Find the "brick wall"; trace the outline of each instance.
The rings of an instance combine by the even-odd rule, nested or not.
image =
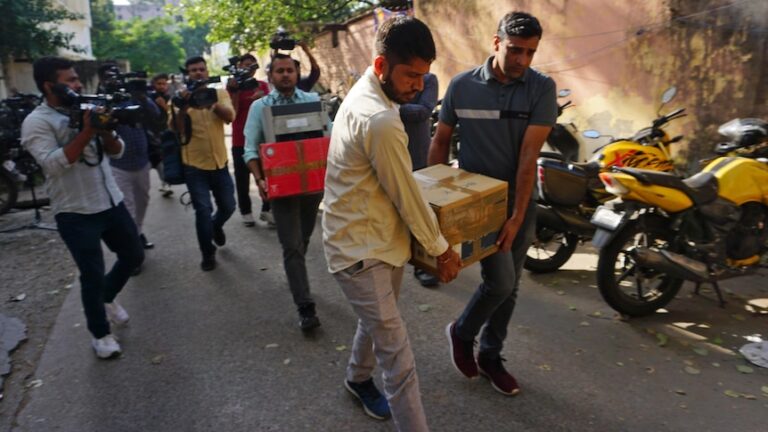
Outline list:
[[[330,30],[321,33],[315,37],[312,52],[321,67],[321,73],[320,84],[333,92],[344,96],[349,89],[371,63],[373,58],[374,24],[373,14],[369,13],[346,23],[346,30],[337,31],[338,47],[333,47],[333,34]],[[308,67],[303,66],[303,73],[308,73]],[[302,65],[308,65],[308,61],[302,60]]]

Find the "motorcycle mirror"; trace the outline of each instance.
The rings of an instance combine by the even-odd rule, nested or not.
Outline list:
[[[676,86],[672,86],[667,89],[663,93],[661,98],[662,104],[666,104],[670,102],[675,96],[677,92],[677,90]]]
[[[571,94],[571,90],[566,88],[567,89],[561,89],[558,93],[558,97],[563,98],[563,97],[567,97]]]
[[[586,130],[582,132],[582,135],[587,138],[594,139],[600,138],[602,135],[599,131],[591,129],[590,130]]]

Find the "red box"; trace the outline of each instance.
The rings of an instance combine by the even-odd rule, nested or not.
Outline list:
[[[330,137],[321,137],[301,140],[262,144],[260,150],[261,166],[265,177],[267,188],[267,194],[270,199],[324,191],[324,182]]]

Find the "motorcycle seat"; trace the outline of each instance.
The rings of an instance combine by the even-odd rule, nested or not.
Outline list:
[[[714,201],[718,195],[718,182],[716,177],[710,172],[702,172],[684,180],[670,173],[622,167],[620,168],[616,167],[615,170],[632,176],[638,179],[642,184],[651,184],[679,190],[683,192],[697,205],[702,205]]]

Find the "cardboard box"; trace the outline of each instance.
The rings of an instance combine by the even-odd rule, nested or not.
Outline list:
[[[464,265],[476,262],[496,252],[498,248],[495,244],[499,232],[507,219],[507,182],[502,181],[478,174],[471,173],[445,165],[436,165],[415,172],[414,175],[425,197],[436,214],[442,232],[447,241],[461,257]],[[429,256],[420,244],[414,239],[412,243],[412,264],[436,275],[437,269],[436,258]]]
[[[328,150],[330,137],[321,137],[301,140],[262,144],[260,148],[261,165],[267,187],[267,194],[270,199],[312,193],[323,192]]]

